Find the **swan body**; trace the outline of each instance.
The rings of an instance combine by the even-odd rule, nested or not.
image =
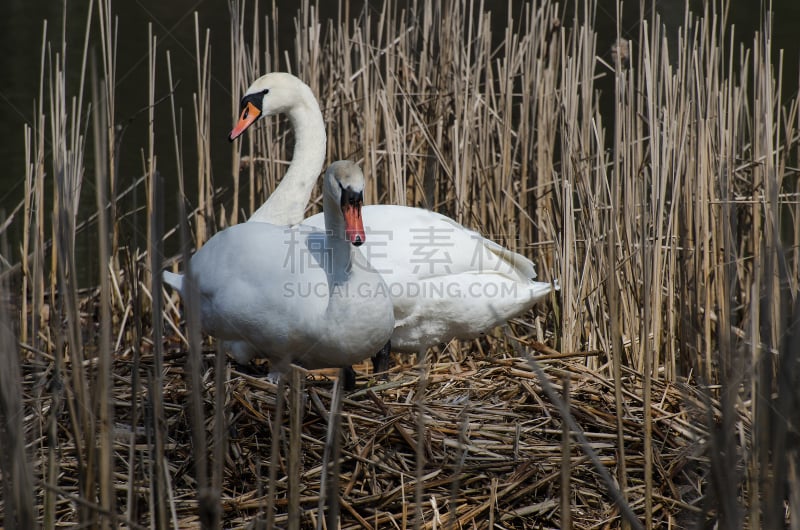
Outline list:
[[[359,249],[386,281],[394,304],[395,328],[391,338],[392,350],[414,353],[450,339],[472,339],[524,312],[553,290],[552,284],[532,281],[536,276],[533,263],[522,255],[511,251],[443,215],[425,209],[387,205],[364,206],[362,212],[365,229],[371,238]],[[320,213],[305,220],[303,224],[320,228],[324,222]]]
[[[341,161],[333,164],[324,175],[324,230],[309,226],[280,226],[263,223],[244,223],[233,226],[214,235],[190,260],[190,277],[165,273],[165,282],[177,288],[184,297],[188,282],[195,285],[199,296],[202,329],[224,341],[237,361],[243,363],[256,356],[269,358],[272,373],[285,373],[291,362],[309,369],[348,366],[373,355],[388,342],[394,326],[393,308],[385,282],[355,247],[366,240],[360,213],[364,181],[360,168],[351,162]]]
[[[531,261],[466,228],[447,217],[424,209],[389,205],[372,205],[363,208],[363,219],[370,232],[370,239],[361,249],[368,260],[382,275],[390,289],[394,306],[395,328],[391,338],[392,349],[405,352],[421,352],[435,344],[455,338],[465,339],[474,338],[526,310],[555,289],[552,284],[532,281],[536,275]],[[324,127],[318,103],[309,87],[291,74],[271,72],[255,81],[242,99],[240,119],[230,135],[231,140],[239,136],[261,116],[283,112],[288,113],[294,129],[296,141],[292,163],[282,181],[266,203],[254,213],[248,222],[266,221],[292,225],[302,219],[326,149]],[[322,215],[314,215],[302,223],[319,229],[324,226]]]

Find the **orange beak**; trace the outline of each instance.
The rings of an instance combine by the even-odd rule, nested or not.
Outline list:
[[[237,124],[231,132],[229,136],[229,140],[232,141],[242,134],[260,115],[261,111],[256,106],[249,102],[248,102],[244,109],[243,109]]]
[[[345,223],[345,238],[355,246],[359,246],[364,243],[366,239],[363,225],[360,205],[352,205],[348,204],[343,207],[343,212]]]

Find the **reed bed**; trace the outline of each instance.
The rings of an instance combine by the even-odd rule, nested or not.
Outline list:
[[[475,347],[468,360],[430,363],[424,409],[424,528],[484,526],[489,520],[509,529],[560,526],[559,482],[562,466],[569,468],[574,528],[618,525],[619,511],[604,493],[605,486],[579,448],[571,445],[566,464],[562,457],[563,422],[555,406],[546,399],[538,378],[524,359],[516,358],[503,339],[489,339],[482,345],[493,353],[486,357]],[[420,380],[413,365],[400,364],[384,379],[344,396],[341,435],[341,502],[342,528],[380,528],[413,524],[417,431],[415,396]],[[276,412],[277,388],[256,373],[243,373],[234,367],[226,367],[223,398],[228,436],[221,504],[225,527],[251,527],[266,519],[268,464],[273,446],[270,428]],[[687,385],[654,384],[653,427],[659,449],[654,517],[658,525],[687,523],[701,510],[702,493],[700,486],[708,469],[704,446],[708,434],[696,416],[706,413],[702,394]],[[280,431],[279,475],[274,496],[275,524],[285,528],[290,513],[299,514],[302,528],[316,525],[323,455],[326,444],[333,381],[320,374],[308,380],[302,403],[302,445],[298,475],[286,474],[291,431],[287,421]],[[192,463],[196,456],[186,404],[190,390],[180,349],[165,355],[164,398],[168,436],[163,447],[171,485],[170,505],[179,528],[199,527],[197,487]],[[590,444],[606,467],[616,466],[616,425],[612,383],[574,359],[544,359],[540,361],[550,382],[558,387],[570,380],[570,408]],[[131,362],[124,357],[116,361],[113,373],[122,384],[115,385],[116,432],[113,445],[121,464],[132,443],[138,460],[147,461],[152,446],[145,428],[128,433],[135,396],[130,394]],[[624,436],[629,445],[629,502],[638,513],[643,506],[643,484],[641,376],[626,370],[625,377],[628,406]],[[215,409],[214,350],[204,352],[203,407],[209,419]],[[68,477],[78,474],[79,461],[73,442],[66,436],[59,441],[62,472]],[[56,520],[66,524],[74,518],[74,503],[65,492],[55,509]],[[140,479],[133,484],[134,495],[147,499],[151,485]],[[127,476],[119,475],[113,485],[119,495],[128,490]],[[293,512],[288,493],[294,482],[299,485],[299,496]],[[33,368],[23,375],[24,384],[32,387],[36,378]],[[152,366],[152,355],[143,355],[142,364]],[[205,435],[212,439],[213,423],[208,423]],[[120,518],[117,523],[134,525]]]
[[[83,62],[67,66],[63,43],[45,23],[35,120],[25,131],[25,201],[5,226],[23,224],[18,262],[2,272],[0,427],[3,528],[88,525],[94,527],[538,528],[663,527],[780,528],[796,524],[800,503],[796,417],[800,335],[800,196],[797,94],[782,94],[782,64],[773,61],[769,15],[751,44],[737,47],[722,6],[709,5],[669,32],[652,13],[641,13],[633,35],[619,31],[613,50],[598,49],[593,1],[578,2],[569,11],[545,0],[514,7],[502,35],[492,34],[491,14],[481,1],[386,3],[354,13],[344,0],[333,20],[320,20],[318,4],[302,1],[291,29],[250,1],[230,2],[231,110],[251,81],[269,70],[289,70],[307,82],[318,96],[326,120],[329,160],[357,159],[371,180],[367,202],[421,206],[439,211],[536,261],[540,278],[561,285],[551,299],[487,338],[441,345],[422,359],[399,357],[388,379],[362,378],[357,392],[344,394],[328,375],[296,372],[277,388],[263,381],[263,367],[235,368],[199,330],[196,309],[161,288],[159,269],[177,265],[218,230],[246,218],[281,181],[293,142],[282,119],[265,120],[232,146],[231,174],[213,174],[211,135],[231,125],[210,123],[211,42],[226,42],[195,24],[196,78],[193,102],[170,99],[171,123],[155,121],[156,77],[164,66],[171,87],[173,57],[158,48],[158,34],[149,34],[147,137],[121,137],[115,107],[116,20],[109,0],[96,0],[86,21],[65,21],[62,29],[85,26]],[[178,226],[163,226],[175,198],[163,195],[164,177],[179,182]],[[142,150],[142,168],[119,167],[121,140]],[[147,240],[139,249],[125,233],[132,217]],[[137,216],[126,197],[144,190],[146,215]],[[75,247],[78,234],[95,240],[97,253],[80,254]],[[296,37],[291,49],[279,50],[277,34],[289,31]],[[158,160],[174,159],[177,175],[162,176]],[[156,145],[154,130],[172,130],[174,142]],[[90,60],[90,36],[99,42],[100,60]],[[196,143],[196,159],[185,159],[184,144]],[[67,71],[79,71],[78,86],[67,86]],[[182,248],[178,255],[163,257],[163,245]],[[78,282],[87,269],[93,272],[87,286]],[[87,188],[95,206],[80,204]],[[308,213],[320,207],[316,193]]]

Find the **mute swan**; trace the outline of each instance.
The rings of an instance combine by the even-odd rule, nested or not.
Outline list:
[[[393,350],[410,353],[421,353],[431,346],[455,338],[465,339],[474,338],[524,312],[553,290],[553,284],[532,281],[536,276],[532,262],[444,216],[424,209],[389,205],[372,205],[363,208],[364,225],[370,233],[370,241],[360,248],[375,269],[381,273],[390,290],[394,304],[395,328],[390,340]],[[269,73],[253,82],[241,101],[241,116],[228,138],[235,139],[262,116],[283,112],[289,113],[296,140],[291,166],[275,191],[248,221],[297,222],[302,217],[325,154],[326,140],[319,104],[308,86],[290,73]],[[303,224],[319,228],[323,227],[323,217],[319,214],[304,220]],[[273,204],[281,209],[266,212]]]
[[[259,118],[284,113],[288,114],[295,136],[294,157],[280,184],[263,204],[249,219],[279,225],[295,225],[303,220],[306,206],[325,160],[326,133],[322,113],[315,97],[310,88],[293,75],[281,72],[274,72],[261,77],[248,89],[241,101],[241,111],[239,123],[230,133],[229,140],[233,141]]]
[[[228,343],[236,360],[243,363],[255,356],[268,357],[272,374],[285,373],[291,362],[309,369],[332,367],[347,367],[372,355],[388,342],[394,326],[393,308],[386,284],[356,248],[366,240],[361,215],[364,184],[363,174],[357,165],[348,161],[337,161],[325,173],[323,186],[324,232],[309,226],[279,226],[262,223],[241,223],[215,234],[190,260],[190,278],[194,280],[200,299],[202,326],[205,331]],[[185,276],[165,272],[164,280],[185,295]]]

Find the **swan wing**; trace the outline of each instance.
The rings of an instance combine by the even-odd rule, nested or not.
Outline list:
[[[363,207],[363,216],[367,239],[362,251],[369,262],[388,281],[415,281],[464,273],[487,272],[521,282],[528,282],[536,277],[533,263],[522,255],[507,249],[441,214],[419,208],[390,205],[373,205]],[[321,213],[303,220],[304,225],[320,228],[325,225]]]

